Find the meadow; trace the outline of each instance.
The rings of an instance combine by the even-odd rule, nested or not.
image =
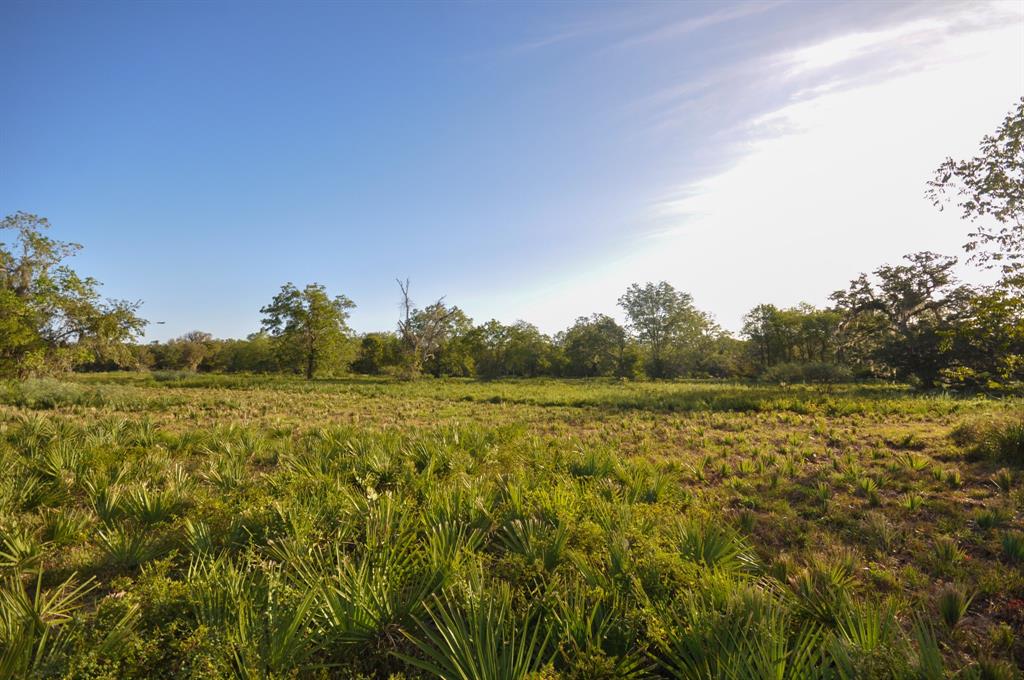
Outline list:
[[[739,383],[532,379],[495,381],[352,378],[308,381],[276,376],[139,372],[0,383],[0,677],[133,678],[737,678],[1014,678],[1024,661],[1024,399],[917,394],[895,385],[771,386]]]

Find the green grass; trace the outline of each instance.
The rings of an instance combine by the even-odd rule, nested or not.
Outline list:
[[[101,374],[0,385],[0,677],[135,678],[713,678],[898,677],[1004,677],[1024,656],[1019,636],[1024,596],[1024,504],[1019,461],[1001,448],[979,454],[978,423],[1013,423],[1020,401],[916,395],[896,386],[771,387],[708,382],[504,381],[425,380],[413,384],[361,378],[309,382],[277,376]]]

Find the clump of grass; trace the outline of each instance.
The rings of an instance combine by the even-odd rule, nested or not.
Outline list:
[[[1024,534],[1014,533],[1007,533],[1002,540],[1002,544],[1003,556],[1010,562],[1016,564],[1024,563]]]
[[[1014,479],[1013,473],[1005,467],[1000,469],[992,475],[991,480],[995,486],[1001,493],[1008,494],[1013,487]]]
[[[951,488],[958,488],[962,487],[964,482],[962,474],[958,468],[948,468],[944,474],[944,482]]]
[[[882,513],[878,511],[871,511],[866,518],[866,529],[869,536],[878,550],[885,553],[891,552],[894,548],[900,537],[899,532],[893,523]]]
[[[998,508],[984,509],[978,512],[975,517],[975,522],[979,528],[985,531],[1004,526],[1013,516],[1004,509]]]
[[[1020,676],[1013,664],[1005,660],[993,659],[985,657],[980,657],[974,665],[965,670],[969,672],[961,673],[967,677],[978,678],[981,680],[1018,680]]]
[[[903,450],[916,451],[920,451],[926,448],[926,442],[920,438],[918,434],[912,432],[904,435],[898,438],[888,440],[887,443],[893,448]]]
[[[931,554],[933,563],[938,570],[943,573],[949,573],[965,559],[966,553],[960,548],[955,540],[947,536],[940,536],[933,541]]]
[[[974,597],[974,594],[968,594],[960,588],[950,585],[942,589],[937,597],[937,607],[940,617],[950,631],[955,629],[965,615]]]
[[[999,460],[1015,465],[1024,465],[1024,419],[1011,418],[969,422],[956,427],[951,435],[957,444],[965,448],[972,457]]]

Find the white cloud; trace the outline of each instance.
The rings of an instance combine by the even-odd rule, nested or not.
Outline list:
[[[794,75],[835,66],[854,59],[866,56],[883,49],[892,47],[899,41],[901,48],[919,44],[924,40],[932,38],[950,26],[950,22],[936,18],[930,18],[908,23],[884,30],[858,32],[844,35],[785,53],[781,60],[789,65],[789,73]]]

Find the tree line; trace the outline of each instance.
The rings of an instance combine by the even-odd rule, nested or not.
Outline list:
[[[944,386],[1003,390],[1024,385],[1024,101],[1020,100],[994,133],[983,138],[977,157],[944,161],[928,184],[927,195],[941,210],[953,204],[973,227],[964,246],[969,264],[998,272],[999,282],[990,286],[969,286],[956,278],[957,257],[922,251],[863,274],[831,295],[829,307],[757,305],[745,316],[740,338],[726,332],[686,294],[665,281],[631,285],[617,301],[627,323],[603,314],[581,316],[566,330],[548,336],[527,321],[478,323],[442,298],[420,308],[412,302],[409,280],[398,280],[401,313],[394,330],[356,335],[347,324],[353,301],[314,282],[301,288],[288,282],[262,309],[261,330],[243,339],[217,339],[198,330],[167,342],[137,343],[146,324],[137,314],[139,303],[100,299],[98,281],[79,277],[66,261],[82,246],[49,239],[46,219],[19,212],[0,221],[0,232],[14,232],[12,243],[0,242],[0,374],[21,377],[77,369],[145,368],[193,371],[297,373],[309,378],[347,373],[479,377],[759,378],[783,382],[822,382],[869,378],[907,381],[925,388]]]

